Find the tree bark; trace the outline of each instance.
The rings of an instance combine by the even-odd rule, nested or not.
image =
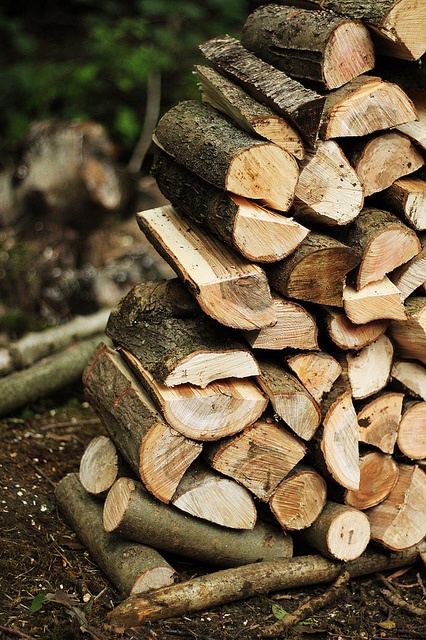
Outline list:
[[[393,392],[385,392],[372,399],[358,410],[357,417],[359,428],[359,440],[360,442],[374,447],[385,453],[392,454],[394,451],[400,421],[402,413],[402,407],[404,394]]]

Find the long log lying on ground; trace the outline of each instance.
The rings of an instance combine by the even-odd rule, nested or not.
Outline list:
[[[329,560],[318,554],[291,558],[286,560],[263,562],[220,571],[187,581],[178,585],[158,590],[144,597],[131,597],[117,606],[109,615],[109,623],[115,631],[122,631],[127,628],[140,626],[146,623],[179,616],[202,610],[208,610],[219,605],[257,595],[329,582],[335,579],[342,571],[347,570],[352,578],[415,564],[421,553],[426,553],[426,540],[419,545],[404,552],[394,553],[378,550],[368,549],[357,559],[347,563]]]

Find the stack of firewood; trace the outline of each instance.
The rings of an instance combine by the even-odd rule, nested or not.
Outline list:
[[[180,102],[160,119],[154,135],[156,154],[153,169],[160,191],[172,204],[136,214],[141,229],[179,277],[159,283],[142,283],[131,290],[110,315],[106,331],[113,344],[100,344],[83,377],[87,397],[109,434],[92,441],[82,458],[79,477],[65,478],[56,491],[61,506],[108,574],[109,561],[101,560],[112,534],[119,545],[130,539],[146,553],[144,545],[228,567],[293,555],[293,540],[301,550],[314,546],[323,556],[347,562],[361,556],[371,540],[395,551],[411,549],[426,536],[426,184],[425,180],[426,90],[411,92],[374,73],[377,52],[407,60],[413,71],[426,48],[424,2],[370,2],[317,2],[322,9],[295,8],[298,2],[262,5],[248,17],[240,41],[223,35],[200,46],[209,66],[196,66],[203,99]],[[148,570],[172,582],[174,570],[158,555]],[[158,585],[139,566],[127,590],[144,574],[144,589]],[[104,505],[93,507],[91,494],[106,496]],[[330,3],[336,11],[343,5],[345,16],[327,10]],[[394,58],[388,57],[389,79]]]

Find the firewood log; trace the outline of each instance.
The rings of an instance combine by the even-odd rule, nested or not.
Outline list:
[[[407,316],[406,320],[392,320],[389,326],[389,334],[395,345],[395,352],[400,358],[415,359],[426,365],[426,296],[409,296],[405,301],[405,309]]]
[[[342,371],[341,366],[338,361],[329,354],[324,352],[310,352],[308,353],[298,353],[285,357],[285,363],[298,378],[312,396],[317,403],[321,402],[324,393],[329,392]]]
[[[371,451],[360,456],[360,485],[358,490],[345,490],[344,495],[344,500],[345,504],[360,510],[365,510],[377,505],[386,499],[395,486],[399,475],[399,467],[395,460],[388,454],[375,451]]]
[[[122,348],[121,354],[154,401],[168,425],[183,435],[194,440],[207,441],[214,440],[237,433],[258,419],[266,408],[268,400],[252,379],[243,379],[229,378],[215,381],[202,388],[189,384],[184,384],[171,388],[159,383],[141,364],[131,353]]]
[[[86,491],[91,494],[97,496],[105,497],[107,492],[118,478],[125,475],[129,476],[131,471],[127,464],[123,460],[113,441],[108,437],[103,434],[92,439],[84,450],[80,461],[78,477],[81,484]]]
[[[426,367],[415,361],[406,361],[395,358],[394,361],[391,372],[391,382],[399,388],[405,393],[416,398],[426,400]]]
[[[242,46],[238,40],[229,36],[222,36],[212,39],[200,45],[201,52],[213,66],[236,82],[252,95],[274,109],[298,129],[308,146],[313,147],[316,140],[325,98],[314,91],[306,88],[301,84],[273,66],[266,63]]]
[[[293,253],[287,258],[279,262],[266,266],[267,278],[271,286],[284,296],[318,304],[337,306],[343,306],[343,292],[347,273],[357,266],[361,258],[357,251],[323,233],[312,231]]]
[[[264,501],[268,500],[277,486],[306,454],[306,447],[301,441],[281,424],[269,417],[265,416],[239,434],[231,438],[226,438],[205,448],[205,453],[211,466],[221,473],[234,479],[250,490],[255,496]]]
[[[326,503],[327,495],[327,488],[326,483],[322,476],[314,470],[299,463],[276,488],[270,498],[269,503],[271,511],[285,531],[298,531],[311,526],[320,515]]]
[[[417,113],[413,104],[406,94],[398,85],[384,81],[378,77],[362,75],[349,82],[342,87],[330,92],[327,96],[324,107],[319,133],[319,137],[325,140],[332,138],[349,137],[359,137],[417,120]]]
[[[194,459],[201,453],[202,445],[183,436],[166,424],[143,388],[125,364],[117,352],[101,344],[90,360],[83,375],[85,394],[92,407],[99,416],[112,439],[133,471],[144,483],[147,488],[160,500],[167,502],[171,499],[181,478]]]
[[[260,262],[274,262],[287,256],[299,245],[309,232],[307,228],[292,219],[265,208],[256,203],[213,186],[187,170],[159,149],[156,153],[152,172],[162,193],[171,203],[177,211],[193,220],[215,235],[225,244],[251,261]]]
[[[137,213],[137,219],[141,228],[159,252],[172,266],[194,295],[205,313],[226,326],[246,330],[272,325],[277,322],[268,283],[265,273],[258,265],[249,263],[237,254],[230,251],[212,237],[207,236],[199,226],[178,216],[171,206],[167,206]]]
[[[388,275],[391,280],[398,288],[401,292],[403,301],[417,290],[422,284],[426,282],[426,233],[418,234],[418,236],[423,250],[406,263],[393,271],[393,272]]]
[[[181,164],[204,180],[218,187],[244,197],[259,200],[268,207],[286,212],[291,206],[299,173],[297,162],[294,157],[282,148],[242,131],[210,105],[197,100],[188,100],[178,104],[165,113],[158,123],[155,132],[154,141]]]
[[[276,560],[291,557],[293,550],[292,537],[284,534],[276,527],[259,520],[252,530],[237,530],[219,526],[201,519],[186,515],[173,506],[164,504],[158,501],[144,489],[142,484],[127,478],[120,478],[110,490],[105,501],[103,516],[104,527],[107,532],[113,531],[126,538],[154,546],[159,549],[223,567],[233,567],[263,560]]]
[[[398,430],[397,443],[399,450],[406,456],[414,460],[420,460],[426,457],[426,401],[415,400],[411,399],[404,402],[402,415]]]
[[[345,561],[355,560],[364,552],[370,540],[370,527],[369,520],[365,513],[357,509],[328,500],[320,515],[311,526],[302,530],[298,534],[304,542],[321,552],[325,557]]]
[[[416,465],[399,464],[399,478],[394,488],[386,499],[378,505],[369,509],[366,513],[370,522],[372,539],[393,550],[402,550],[410,548],[423,540],[426,534],[425,504],[426,500],[426,473]]]
[[[226,377],[249,377],[259,374],[259,367],[253,355],[236,332],[218,323],[202,312],[201,308],[182,282],[175,278],[161,283],[145,282],[132,288],[112,310],[106,328],[106,333],[115,343],[133,354],[158,382],[170,387],[186,383],[204,387],[214,380]]]
[[[300,176],[295,191],[294,208],[298,219],[312,223],[321,224],[328,226],[345,225],[355,219],[362,209],[364,201],[364,195],[363,188],[356,172],[338,144],[332,140],[318,141],[315,152],[309,153],[301,164]]]
[[[171,501],[172,505],[184,512],[197,517],[224,527],[242,530],[252,530],[256,524],[257,512],[251,493],[245,488],[230,478],[225,478],[197,460],[187,470],[178,485]]]
[[[103,503],[85,491],[78,478],[77,474],[72,473],[65,476],[57,485],[55,489],[55,497],[61,511],[93,559],[111,581],[115,588],[123,595],[138,594],[173,584],[177,575],[175,571],[154,548],[136,542],[132,542],[112,533],[105,532],[102,525],[103,509]]]
[[[377,195],[377,201],[381,200],[381,205],[400,216],[404,221],[417,231],[426,231],[426,174],[421,171],[403,178],[398,179],[386,189]]]
[[[326,305],[322,307],[322,312],[325,326],[329,336],[333,343],[343,350],[359,350],[378,339],[386,330],[389,324],[389,320],[375,320],[361,324],[356,324],[352,323],[342,309],[331,307]]]
[[[314,317],[301,305],[280,295],[272,289],[271,293],[277,319],[277,323],[273,326],[260,329],[243,332],[244,337],[253,349],[268,349],[281,350],[285,348],[289,348],[305,350],[315,350],[319,349],[318,342],[318,330]]]
[[[313,436],[320,423],[321,415],[319,407],[313,398],[295,376],[274,360],[261,355],[258,359],[261,371],[257,379],[259,385],[268,396],[275,411],[278,415],[290,428],[293,432],[304,440],[310,440]]]
[[[357,351],[348,351],[345,355],[347,369],[347,373],[352,393],[353,400],[360,400],[373,395],[384,389],[389,380],[393,359],[394,350],[391,340],[384,334],[374,342]]]
[[[373,68],[375,63],[374,47],[368,30],[360,21],[351,20],[328,12],[314,11],[301,9],[297,11],[289,7],[267,4],[251,13],[244,24],[241,41],[242,45],[270,64],[294,77],[303,78],[323,83],[326,89],[334,89],[348,82],[353,78]]]
[[[378,396],[370,400],[359,408],[357,413],[357,417],[359,428],[359,442],[370,445],[380,450],[385,453],[392,454],[394,451],[401,416],[404,397],[404,393],[393,392],[392,391],[379,393]]]
[[[401,321],[406,320],[406,313],[399,289],[386,276],[382,279],[371,283],[358,290],[354,287],[348,284],[343,288],[343,304],[344,310],[349,320],[355,324],[365,324],[373,321],[385,319]]]
[[[412,101],[417,111],[418,117],[417,121],[397,126],[397,130],[406,135],[424,149],[426,149],[426,91],[424,90],[412,91],[407,91],[407,95]]]
[[[206,66],[196,65],[195,70],[200,82],[202,93],[202,99],[206,101],[232,119],[240,128],[267,140],[286,150],[300,160],[304,159],[305,151],[303,142],[297,130],[269,106],[257,100],[237,84],[214,69]]]

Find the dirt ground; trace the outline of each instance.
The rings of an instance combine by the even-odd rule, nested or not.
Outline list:
[[[56,507],[54,493],[55,484],[68,472],[78,471],[81,455],[91,438],[104,432],[91,408],[84,400],[82,386],[76,385],[0,421],[0,473],[1,477],[0,516],[0,638],[64,640],[93,638],[97,640],[110,640],[117,637],[105,628],[106,615],[121,601],[119,595],[92,560]],[[409,606],[425,607],[426,579],[424,565],[420,562],[406,570],[385,573],[400,600],[399,606],[390,602],[383,576],[376,574],[351,581],[337,601],[321,610],[280,637],[285,638],[383,639],[426,638],[426,616],[410,612]],[[275,614],[282,609],[291,612],[309,597],[323,593],[325,586],[315,587],[256,597],[176,619],[167,620],[126,631],[123,637],[129,640],[146,639],[168,640],[174,638],[217,640],[256,639],[263,628],[276,620]],[[182,558],[167,557],[183,580],[210,571],[211,567],[196,565]]]

